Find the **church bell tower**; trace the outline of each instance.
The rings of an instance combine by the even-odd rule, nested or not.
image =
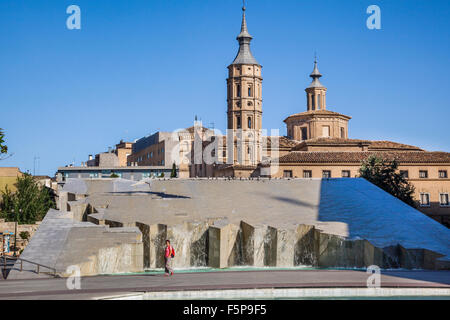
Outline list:
[[[241,146],[243,156],[239,159],[237,155],[240,151],[235,148],[233,163],[238,164],[254,165],[259,161],[260,155],[260,141],[262,125],[262,87],[261,66],[252,55],[250,48],[250,43],[252,38],[247,29],[245,10],[247,10],[244,5],[242,16],[241,32],[237,37],[239,44],[239,50],[234,60],[228,67],[227,90],[227,115],[228,129],[240,133],[246,141]]]

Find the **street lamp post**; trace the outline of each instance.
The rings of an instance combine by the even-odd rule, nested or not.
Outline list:
[[[14,209],[12,209],[12,213],[16,213],[14,215],[15,224],[14,241],[14,251],[13,256],[16,257],[17,253],[17,235],[18,219],[17,212],[14,211]],[[23,212],[22,211],[22,209],[19,209],[19,213]]]

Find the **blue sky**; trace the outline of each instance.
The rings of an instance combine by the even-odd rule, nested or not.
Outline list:
[[[240,29],[242,1],[236,0],[70,0],[0,0],[0,127],[6,131],[6,140],[12,157],[0,162],[0,166],[18,166],[22,171],[33,170],[33,157],[40,157],[37,174],[53,175],[58,166],[85,161],[88,155],[104,151],[121,139],[132,140],[160,130],[169,131],[191,125],[195,115],[199,115],[204,124],[224,131],[226,127],[226,87],[227,67],[237,54],[238,44],[235,39]],[[450,151],[449,128],[450,105],[449,66],[450,39],[450,1],[379,0],[311,1],[247,0],[247,19],[249,30],[253,37],[252,50],[255,57],[263,66],[263,128],[279,128],[282,134],[287,133],[283,121],[290,114],[304,111],[306,103],[304,89],[308,84],[316,50],[323,83],[328,89],[327,100],[328,109],[352,116],[349,127],[349,138],[389,140],[420,146],[428,150]],[[369,30],[366,26],[366,7],[376,3],[381,9],[382,30]],[[81,30],[67,30],[66,25],[66,7],[76,3],[81,9]]]

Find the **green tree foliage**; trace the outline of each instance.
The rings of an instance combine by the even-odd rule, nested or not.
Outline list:
[[[388,160],[372,155],[362,162],[360,170],[360,176],[371,182],[387,192],[413,207],[417,206],[413,197],[414,191],[414,186],[409,183],[398,171],[398,164],[397,160]]]
[[[29,174],[25,174],[21,177],[18,177],[15,185],[17,189],[17,191],[13,193],[6,186],[5,191],[2,191],[2,200],[0,204],[0,216],[8,221],[16,221],[20,224],[33,224],[43,219],[45,215],[50,208],[55,208],[55,202],[50,189],[39,185],[37,181]]]
[[[119,175],[113,172],[110,176],[112,178],[119,178]]]
[[[176,178],[177,176],[176,169],[176,165],[174,162],[172,168],[171,172],[171,176],[170,177],[172,178]]]
[[[4,136],[5,138],[5,136],[4,132],[2,128],[0,128],[0,154],[6,154],[8,151],[8,149],[5,143]]]
[[[24,240],[28,240],[30,236],[30,233],[27,231],[23,231],[19,233],[20,238]]]

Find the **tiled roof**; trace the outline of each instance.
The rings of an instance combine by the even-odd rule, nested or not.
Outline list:
[[[279,139],[278,143],[280,148],[292,148],[299,144],[299,141],[293,140],[283,136],[277,137],[275,136],[271,138],[279,138]],[[270,137],[263,137],[263,147],[271,148],[271,139],[267,139]]]
[[[289,118],[306,116],[323,115],[339,116],[351,119],[351,117],[340,113],[328,110],[315,110],[313,111],[307,111],[299,113],[294,114],[287,117],[284,121],[288,120]]]
[[[285,148],[290,149],[294,147],[298,144],[299,144],[299,141],[289,139],[289,138],[282,136],[276,136],[272,137],[280,139],[278,140],[279,148]],[[267,139],[270,137],[263,136],[262,139],[263,148],[270,148],[271,146],[271,139]],[[225,136],[219,136],[222,140],[222,146],[226,148],[227,142],[227,137]],[[211,140],[207,140],[202,142],[203,146],[204,147],[208,145],[214,141],[215,137],[214,136]],[[236,141],[238,137],[234,136],[234,141]]]
[[[444,152],[430,152],[420,151],[398,152],[388,152],[384,151],[376,152],[320,152],[316,151],[312,152],[298,151],[294,151],[279,158],[279,163],[359,163],[367,158],[371,155],[377,155],[385,159],[390,160],[396,159],[401,163],[450,163],[450,153]]]
[[[303,141],[295,146],[295,150],[300,150],[307,146],[328,145],[367,145],[369,150],[369,151],[388,150],[401,149],[399,150],[424,151],[421,148],[414,146],[399,143],[390,141],[376,141],[356,139],[330,138],[321,137]]]
[[[389,141],[370,141],[371,143],[369,147],[369,150],[388,149],[396,149],[413,150],[422,151],[424,150],[420,148],[415,146],[403,144],[395,142]]]

